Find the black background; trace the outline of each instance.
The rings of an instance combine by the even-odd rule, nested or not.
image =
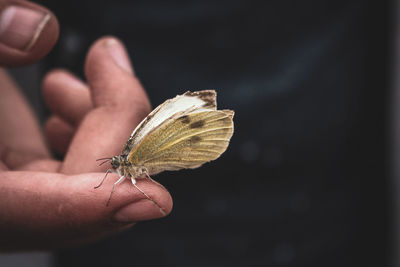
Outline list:
[[[174,210],[167,218],[139,223],[127,232],[97,243],[58,252],[55,259],[57,266],[337,266],[385,266],[388,262],[391,231],[390,198],[387,165],[388,96],[389,74],[391,64],[392,4],[387,1],[344,0],[266,1],[227,0],[223,1],[200,0],[186,1],[145,0],[135,1],[101,1],[72,0],[66,1],[41,1],[59,16],[61,27],[60,41],[45,62],[44,72],[54,67],[65,67],[82,76],[84,57],[90,44],[99,37],[110,34],[119,37],[127,46],[136,72],[144,85],[154,106],[186,90],[217,89],[219,107],[235,110],[235,132],[228,150],[221,158],[199,169],[159,174],[155,178],[169,189],[174,199]]]

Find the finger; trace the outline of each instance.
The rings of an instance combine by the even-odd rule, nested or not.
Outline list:
[[[4,163],[7,167],[7,169],[14,170],[20,170],[24,169],[24,166],[29,165],[39,160],[41,161],[46,160],[50,160],[50,158],[46,157],[39,157],[37,156],[39,155],[34,152],[26,150],[27,151],[21,150],[11,149],[5,145],[0,143],[0,161]]]
[[[64,120],[73,126],[77,126],[83,118],[92,108],[92,103],[89,88],[86,84],[73,74],[65,70],[53,70],[47,74],[43,81],[43,91],[45,100],[50,110]]]
[[[86,77],[92,91],[92,98],[95,107],[107,107],[116,109],[118,108],[127,111],[133,109],[130,113],[136,114],[140,112],[142,115],[146,115],[150,109],[150,103],[147,97],[146,93],[135,74],[131,65],[129,57],[125,48],[121,42],[117,39],[112,37],[104,37],[97,41],[91,48],[86,59],[85,70]]]
[[[68,148],[73,136],[74,132],[74,128],[66,122],[59,117],[53,115],[46,121],[45,128],[45,133],[52,148],[54,152],[62,156],[67,152]]]
[[[35,160],[28,163],[18,168],[18,171],[26,171],[45,172],[50,172],[55,173],[59,171],[61,164],[61,162],[57,160],[53,159],[38,159],[40,160]]]
[[[0,64],[4,66],[19,66],[29,64],[38,60],[48,53],[54,45],[58,38],[59,30],[59,26],[56,18],[52,12],[41,6],[31,2],[20,0],[2,0],[0,3]]]
[[[124,48],[120,42],[113,38],[108,37],[99,40],[93,45],[88,54],[86,62],[86,76],[91,89],[92,100],[95,108],[87,114],[75,135],[65,159],[62,169],[63,172],[71,174],[83,172],[100,171],[96,163],[96,158],[108,157],[120,153],[123,145],[127,140],[135,126],[150,112],[150,103],[143,88],[131,69],[128,56]]]
[[[71,246],[80,243],[95,240],[127,228],[134,222],[158,218],[164,216],[156,206],[148,200],[127,181],[121,184],[116,188],[109,206],[105,206],[114,180],[119,178],[114,175],[110,175],[102,187],[95,189],[93,187],[103,174],[99,173],[94,173],[72,176],[68,176],[52,173],[26,172],[6,172],[0,172],[0,188],[1,192],[0,211],[0,248],[4,250],[39,249],[51,249]],[[172,208],[171,198],[167,191],[161,187],[148,181],[138,181],[138,186],[155,200],[168,214]]]
[[[3,162],[7,164],[9,168],[13,169],[34,159],[50,157],[40,128],[32,111],[23,96],[19,91],[15,83],[5,71],[0,69],[0,81],[1,85],[0,90],[0,123],[1,127],[0,136],[0,150],[2,151],[1,155]]]

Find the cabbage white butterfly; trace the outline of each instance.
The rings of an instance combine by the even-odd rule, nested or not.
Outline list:
[[[133,185],[150,200],[162,210],[159,205],[136,185],[136,179],[145,178],[152,180],[150,176],[167,170],[171,171],[189,168],[196,168],[209,161],[217,159],[227,148],[234,131],[233,120],[234,112],[230,110],[217,110],[216,103],[216,92],[212,89],[192,92],[188,91],[164,102],[152,111],[134,130],[124,147],[120,155],[109,158],[98,159],[105,160],[102,164],[110,161],[112,169],[107,170],[106,174],[97,188],[102,184],[108,173],[114,172],[120,175],[120,179],[114,183],[107,204],[109,204],[116,185],[120,183],[125,179],[130,179]]]

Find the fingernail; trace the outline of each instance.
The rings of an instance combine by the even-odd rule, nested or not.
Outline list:
[[[137,202],[128,205],[119,210],[114,216],[114,220],[118,222],[124,223],[141,221],[146,220],[159,218],[163,217],[167,214],[156,206],[155,207],[154,203],[146,199],[144,199]]]
[[[33,47],[45,26],[50,19],[50,14],[47,14],[41,11],[31,9],[19,6],[10,6],[5,8],[0,15],[0,43],[12,48],[23,51],[28,51]]]
[[[133,70],[130,61],[129,57],[125,49],[121,43],[115,39],[111,38],[111,39],[106,40],[105,44],[108,50],[108,51],[115,62],[116,64],[126,71],[132,74],[133,74]]]

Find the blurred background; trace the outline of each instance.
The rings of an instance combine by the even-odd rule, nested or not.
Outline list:
[[[394,1],[343,0],[263,1],[235,0],[194,0],[190,1],[140,0],[76,0],[62,1],[37,1],[52,9],[59,19],[61,30],[60,40],[48,57],[38,65],[12,71],[16,77],[25,77],[21,84],[42,120],[48,115],[41,97],[40,80],[47,71],[55,67],[66,68],[83,77],[83,62],[89,46],[102,35],[115,35],[126,44],[136,72],[146,89],[154,107],[171,97],[189,90],[217,89],[219,107],[235,110],[235,132],[229,148],[221,158],[198,169],[160,174],[154,178],[168,188],[174,199],[174,211],[166,218],[137,224],[129,231],[96,243],[48,254],[40,254],[37,266],[325,266],[400,266],[398,254],[398,190],[400,186],[400,170],[392,163],[400,161],[400,107],[400,83],[395,74],[399,72],[397,39],[400,35],[395,26],[399,21],[399,9]]]

